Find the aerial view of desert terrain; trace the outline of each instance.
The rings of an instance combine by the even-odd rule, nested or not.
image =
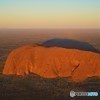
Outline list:
[[[89,1],[85,0],[74,1],[64,0],[57,0],[53,1],[45,0],[32,0],[34,1],[28,0],[23,1],[11,0],[4,0],[0,2],[0,60],[0,100],[100,100],[100,12],[99,14],[100,8],[100,0],[93,0]]]

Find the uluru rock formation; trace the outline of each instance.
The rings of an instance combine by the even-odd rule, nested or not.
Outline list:
[[[69,49],[58,47],[51,47],[49,48],[41,46],[23,46],[25,47],[21,47],[12,51],[8,57],[8,58],[6,62],[5,66],[3,70],[3,74],[10,75],[8,74],[22,75],[26,75],[30,73],[34,73],[46,78],[66,77],[72,77],[70,78],[74,81],[82,81],[88,78],[88,77],[92,77],[95,76],[100,77],[100,54],[88,51],[79,50],[75,49]]]

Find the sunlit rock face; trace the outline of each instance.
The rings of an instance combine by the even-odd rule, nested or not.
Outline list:
[[[88,78],[89,77],[97,76],[100,77],[100,55],[99,53],[95,53],[88,51],[79,50],[75,49],[69,49],[58,47],[48,47],[50,48],[39,46],[26,46],[15,49],[11,52],[8,57],[3,70],[3,74],[7,75],[12,74],[19,75],[23,75],[21,76],[27,75],[30,73],[34,73],[39,75],[45,78],[49,78],[64,77],[71,77],[72,80],[77,82],[82,81]]]

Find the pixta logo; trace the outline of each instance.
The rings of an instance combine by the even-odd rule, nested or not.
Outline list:
[[[97,92],[78,92],[70,91],[70,97],[81,96],[98,96],[100,94]]]

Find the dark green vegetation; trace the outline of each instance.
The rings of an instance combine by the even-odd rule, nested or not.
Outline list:
[[[100,91],[100,79],[96,77],[90,78],[84,81],[85,82],[76,83],[72,82],[67,78],[66,78],[46,79],[34,74],[31,74],[28,76],[23,77],[19,76],[5,76],[1,74],[0,75],[0,100],[100,100],[100,99],[98,96],[97,98],[93,97],[79,97],[71,98],[69,95],[69,94],[71,90],[78,91]],[[2,73],[3,68],[8,55],[12,50],[20,46],[29,45],[33,45],[38,43],[38,44],[53,38],[57,38],[72,39],[84,42],[88,42],[90,44],[98,50],[100,50],[100,30],[0,30],[0,73]]]

